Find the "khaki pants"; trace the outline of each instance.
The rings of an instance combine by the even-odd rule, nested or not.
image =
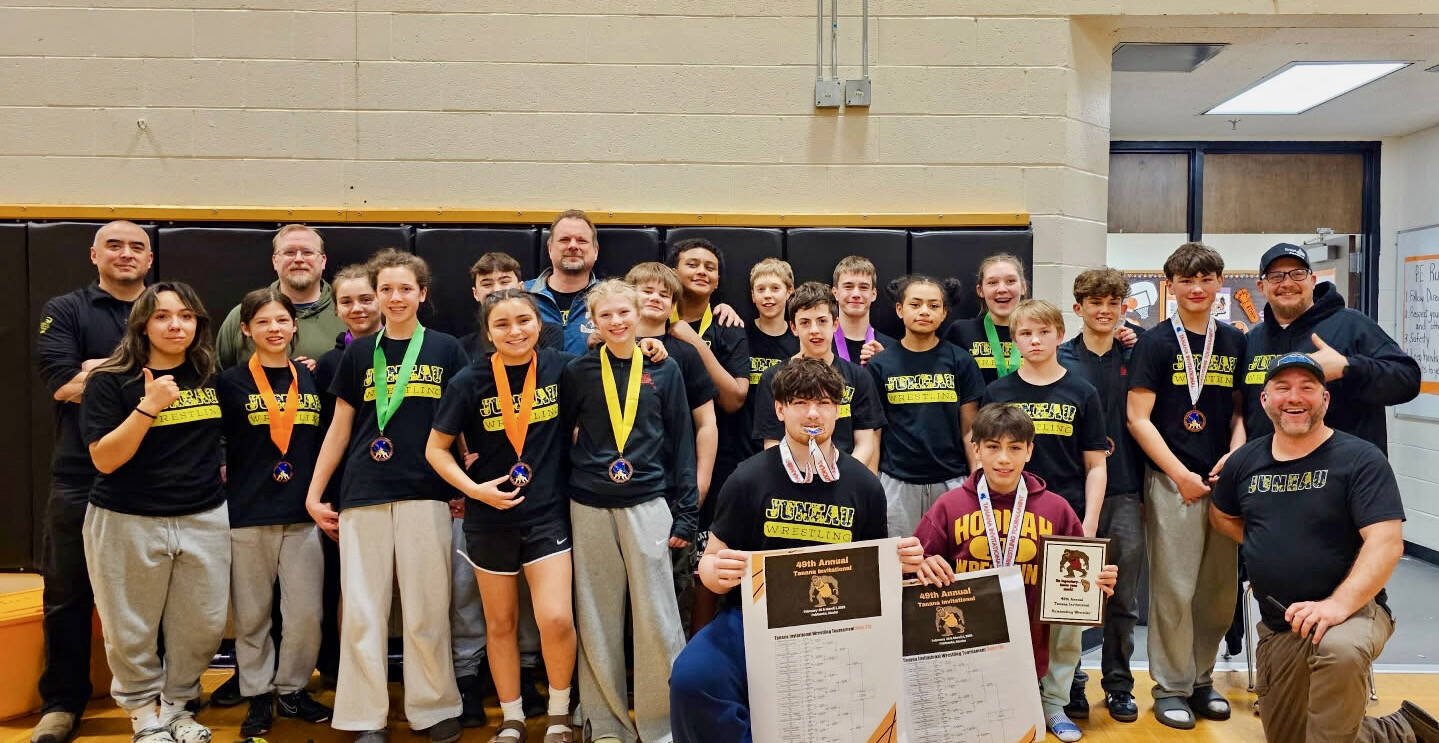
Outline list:
[[[1380,718],[1364,716],[1368,697],[1367,678],[1374,659],[1379,655],[1393,631],[1393,622],[1384,610],[1371,601],[1343,623],[1328,629],[1318,646],[1294,632],[1275,632],[1261,622],[1256,650],[1258,670],[1256,686],[1266,740],[1275,743],[1369,743],[1373,741],[1415,742],[1415,735],[1400,714]]]
[[[332,728],[361,731],[385,729],[389,704],[386,655],[393,583],[398,581],[403,621],[403,671],[406,717],[414,730],[426,729],[442,721],[459,716],[462,707],[454,675],[450,643],[451,520],[446,502],[429,500],[408,500],[372,506],[344,508],[339,519],[342,599],[341,653]]]
[[[1234,600],[1237,590],[1237,543],[1213,529],[1208,522],[1209,496],[1185,505],[1174,482],[1163,473],[1150,469],[1148,475],[1144,513],[1146,545],[1150,566],[1150,594],[1147,648],[1155,698],[1190,696],[1197,687],[1211,686],[1219,643],[1232,621]]]

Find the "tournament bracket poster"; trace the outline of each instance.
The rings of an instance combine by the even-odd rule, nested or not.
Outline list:
[[[901,719],[908,743],[950,743],[958,741],[985,741],[991,743],[1022,743],[1044,739],[1046,728],[1038,691],[1022,575],[1017,566],[961,573],[951,585],[943,587],[907,582],[902,593],[904,705]]]
[[[897,743],[897,716],[902,697],[900,599],[901,568],[897,553],[898,538],[788,550],[754,553],[741,585],[752,731],[755,741],[824,741],[828,743]]]

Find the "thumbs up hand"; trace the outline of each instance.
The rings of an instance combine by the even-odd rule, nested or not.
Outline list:
[[[156,378],[149,368],[142,368],[144,383],[144,391],[140,406],[142,411],[152,416],[157,415],[171,405],[181,394],[172,374],[167,374]]]
[[[1310,338],[1317,349],[1309,355],[1324,369],[1326,382],[1342,378],[1349,363],[1346,357],[1330,346],[1315,332]]]

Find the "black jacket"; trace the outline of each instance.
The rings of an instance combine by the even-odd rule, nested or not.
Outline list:
[[[1420,368],[1379,325],[1362,313],[1348,308],[1332,283],[1324,282],[1315,288],[1313,305],[1285,329],[1269,318],[1253,327],[1247,335],[1243,367],[1245,371],[1245,423],[1249,440],[1272,432],[1273,427],[1260,402],[1265,373],[1274,356],[1293,351],[1312,352],[1317,349],[1310,336],[1316,333],[1327,344],[1348,358],[1349,365],[1342,377],[1327,384],[1331,397],[1325,421],[1329,426],[1367,440],[1387,453],[1385,407],[1409,401],[1418,396],[1420,385]]]
[[[1115,447],[1106,462],[1108,472],[1106,494],[1131,494],[1143,492],[1142,472],[1144,456],[1127,429],[1128,367],[1133,350],[1116,340],[1110,352],[1098,357],[1085,346],[1082,332],[1058,347],[1058,359],[1065,368],[1077,374],[1098,390],[1103,410],[1107,437]],[[1136,332],[1142,334],[1145,330],[1140,326]]]

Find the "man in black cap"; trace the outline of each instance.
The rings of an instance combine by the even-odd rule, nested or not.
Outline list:
[[[1251,439],[1230,456],[1211,492],[1210,520],[1215,529],[1240,543],[1261,613],[1257,656],[1261,718],[1267,741],[1396,741],[1426,743],[1439,742],[1439,724],[1424,711],[1406,700],[1397,712],[1378,718],[1365,716],[1368,672],[1394,630],[1384,587],[1403,552],[1404,511],[1395,477],[1383,453],[1369,442],[1325,425],[1332,394],[1326,390],[1327,371],[1316,357],[1296,352],[1278,356],[1265,373],[1260,399],[1275,433]]]
[[[1346,307],[1334,283],[1317,284],[1306,249],[1282,242],[1267,250],[1261,259],[1258,287],[1268,303],[1264,320],[1247,333],[1244,363],[1246,393],[1245,426],[1251,440],[1270,432],[1273,427],[1260,402],[1261,387],[1274,358],[1293,351],[1307,352],[1323,368],[1325,382],[1336,404],[1330,405],[1326,425],[1364,439],[1386,452],[1385,407],[1413,400],[1419,392],[1420,368],[1378,324],[1364,314]]]

